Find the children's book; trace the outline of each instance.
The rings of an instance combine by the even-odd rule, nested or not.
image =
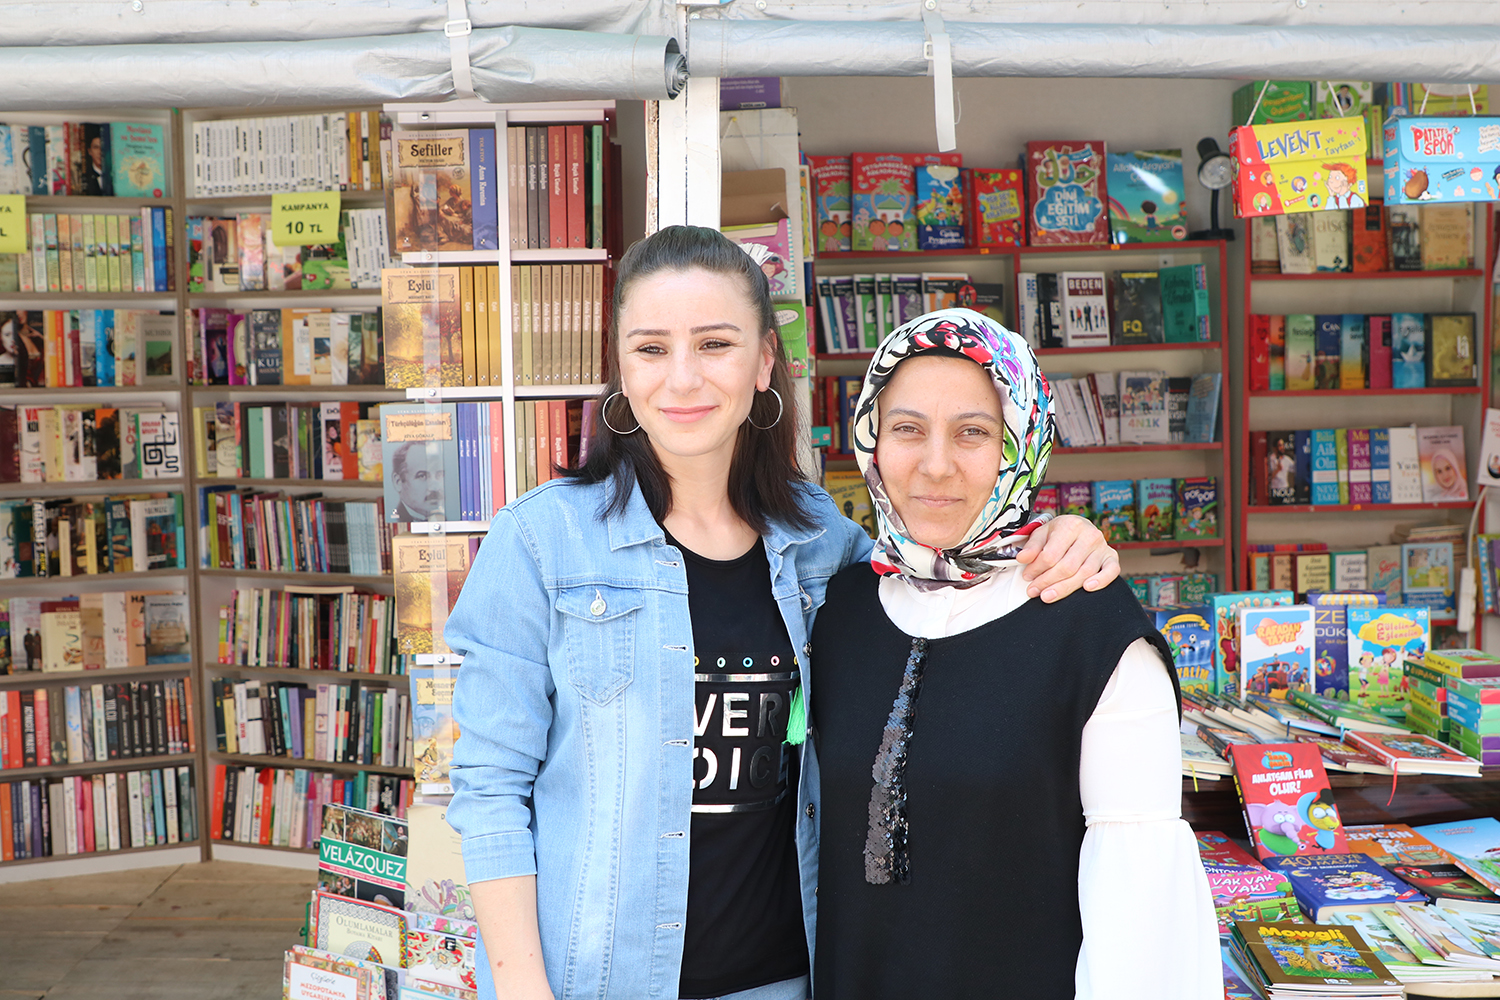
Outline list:
[[[953,165],[922,165],[915,168],[917,241],[919,250],[960,248],[966,244],[963,183],[961,169]]]
[[[1217,522],[1217,479],[1213,477],[1190,477],[1176,480],[1174,488],[1176,493],[1174,527],[1174,537],[1179,540],[1218,537]]]
[[[1112,237],[1114,243],[1151,242],[1168,242],[1186,239],[1185,195],[1181,150],[1159,150],[1107,154],[1109,208]]]
[[[1328,923],[1333,914],[1366,908],[1370,905],[1403,902],[1425,903],[1428,899],[1422,892],[1396,877],[1363,853],[1274,857],[1267,860],[1267,867],[1287,876],[1299,904],[1315,923]]]
[[[1408,732],[1406,728],[1384,714],[1351,701],[1345,701],[1307,692],[1293,691],[1287,697],[1292,703],[1330,724],[1349,731],[1394,733],[1401,734]]]
[[[1415,826],[1414,831],[1444,850],[1493,890],[1500,889],[1500,820],[1493,817],[1481,817],[1472,819]]]
[[[1451,857],[1411,826],[1404,824],[1366,824],[1345,827],[1351,850],[1367,855],[1378,864],[1388,868],[1397,864],[1434,864],[1452,861]]]
[[[1214,693],[1238,694],[1240,690],[1240,639],[1238,610],[1249,607],[1262,608],[1285,606],[1293,604],[1293,594],[1290,590],[1276,589],[1211,595],[1209,601],[1212,612],[1214,663]]]
[[[1211,691],[1213,684],[1212,655],[1212,630],[1208,624],[1209,608],[1205,605],[1187,608],[1162,609],[1155,612],[1155,623],[1171,650],[1180,688],[1183,692],[1196,691]]]
[[[1456,614],[1455,576],[1453,566],[1453,546],[1451,542],[1408,542],[1402,544],[1402,602],[1411,606],[1423,606],[1431,609],[1433,617]]]
[[[1317,735],[1296,736],[1297,741],[1316,746],[1322,755],[1326,770],[1337,770],[1358,773],[1387,774],[1394,773],[1392,769],[1380,763],[1368,754],[1361,751],[1338,739],[1336,735]]]
[[[1394,976],[1405,983],[1443,977],[1453,971],[1423,965],[1419,957],[1407,948],[1392,930],[1385,925],[1372,910],[1357,910],[1330,914],[1330,923],[1354,928],[1376,956]]]
[[[1152,541],[1173,538],[1175,499],[1175,481],[1169,478],[1163,479],[1144,479],[1136,481],[1138,529],[1138,539],[1145,541]]]
[[[1464,430],[1462,426],[1418,427],[1416,431],[1422,486],[1422,502],[1460,502],[1469,500],[1469,495],[1464,440]]]
[[[1298,743],[1229,746],[1227,755],[1234,768],[1236,785],[1256,853],[1262,859],[1283,856],[1314,854],[1348,854],[1347,841],[1318,748]]]
[[[1108,541],[1136,541],[1136,515],[1134,482],[1130,480],[1111,480],[1093,482],[1092,504],[1096,520]]]
[[[1390,872],[1415,889],[1437,901],[1460,908],[1500,915],[1500,897],[1450,860],[1437,863],[1415,863],[1401,862],[1387,866]]]
[[[1424,607],[1348,607],[1347,613],[1350,702],[1392,717],[1405,713],[1407,687],[1403,668],[1405,657],[1421,658],[1429,644],[1429,609]]]
[[[1240,697],[1252,693],[1283,699],[1289,690],[1311,691],[1313,686],[1313,665],[1316,653],[1313,609],[1305,604],[1281,608],[1245,608],[1238,611],[1241,642],[1241,658]]]
[[[1392,768],[1396,774],[1418,773],[1463,775],[1477,777],[1480,771],[1479,762],[1421,733],[1411,733],[1402,735],[1352,732],[1345,737],[1349,742]]]
[[[1382,592],[1365,591],[1357,592],[1350,591],[1324,592],[1306,592],[1307,603],[1314,609],[1314,624],[1317,647],[1314,688],[1316,693],[1339,699],[1347,700],[1349,696],[1346,609],[1350,606],[1375,606],[1386,604],[1386,595]]]
[[[793,267],[790,243],[790,220],[783,218],[772,224],[724,227],[722,232],[749,254],[767,277],[772,297],[797,297],[801,295],[801,282]]]
[[[1024,159],[1030,222],[1029,243],[1034,246],[1083,244],[1107,244],[1111,241],[1107,206],[1107,170],[1104,142],[1098,141],[1054,142],[1034,141],[1027,143]]]
[[[1233,922],[1242,920],[1302,922],[1291,883],[1283,872],[1272,870],[1257,860],[1238,851],[1241,857],[1231,857],[1216,853],[1203,853],[1203,864],[1208,880],[1220,933],[1227,933]]]
[[[992,170],[972,169],[965,171],[969,200],[968,216],[972,240],[975,246],[1024,246],[1026,241],[1026,207],[1023,176],[1021,170]]]
[[[810,168],[815,216],[817,251],[849,251],[851,247],[852,226],[851,219],[851,159],[847,156],[809,156],[807,158]]]
[[[1401,985],[1356,932],[1339,926],[1319,926],[1277,922],[1235,922],[1230,939],[1238,957],[1242,958],[1264,994],[1274,987],[1291,988],[1273,995],[1315,995],[1328,989],[1330,982],[1387,987],[1385,992],[1360,990],[1358,996],[1398,997],[1402,995]],[[1342,995],[1328,992],[1324,995]]]
[[[1162,371],[1126,371],[1119,374],[1120,398],[1120,440],[1122,444],[1164,444],[1170,442],[1170,429],[1167,410],[1167,374]]]

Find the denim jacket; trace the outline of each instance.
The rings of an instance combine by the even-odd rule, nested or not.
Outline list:
[[[469,882],[536,874],[541,944],[549,982],[556,999],[676,1000],[678,989],[688,888],[694,736],[694,655],[685,566],[636,488],[622,517],[599,518],[613,484],[587,485],[553,480],[501,509],[492,522],[445,628],[447,645],[464,656],[453,700],[458,730],[451,775],[455,793],[447,817],[460,835]],[[871,542],[820,488],[806,485],[802,502],[817,524],[810,531],[775,525],[764,535],[772,589],[794,649],[803,653],[803,689],[811,717],[808,638],[829,577],[850,562],[868,558]],[[806,927],[811,954],[817,877],[818,766],[808,739],[801,760],[796,837]],[[495,995],[488,959],[480,955],[481,996]]]

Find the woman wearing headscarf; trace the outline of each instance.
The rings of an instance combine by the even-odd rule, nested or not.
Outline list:
[[[1025,340],[978,313],[955,308],[924,315],[891,333],[876,352],[855,411],[854,445],[880,529],[870,562],[847,567],[831,580],[813,638],[819,693],[813,724],[823,791],[814,994],[821,1000],[879,1000],[915,997],[1139,998],[1207,1000],[1222,988],[1216,925],[1195,838],[1180,814],[1179,694],[1168,648],[1124,582],[1051,604],[1029,599],[1014,556],[1037,523],[1032,508],[1051,450],[1054,418],[1046,380]]]

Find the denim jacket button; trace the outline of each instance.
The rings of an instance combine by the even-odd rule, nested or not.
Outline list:
[[[810,657],[811,651],[811,646],[810,642],[805,642],[803,649],[804,656]]]
[[[814,804],[810,803],[806,806],[806,815],[810,818],[815,817],[816,808]]]
[[[606,604],[601,595],[596,592],[596,596],[589,609],[591,614],[596,617],[603,615],[606,610]]]

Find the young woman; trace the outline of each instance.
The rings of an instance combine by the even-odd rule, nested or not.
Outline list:
[[[797,472],[788,376],[764,273],[747,254],[714,230],[672,226],[637,244],[622,259],[616,284],[609,383],[585,465],[509,504],[496,516],[446,627],[446,642],[465,657],[455,692],[454,798],[446,817],[462,835],[465,864],[482,932],[481,995],[507,998],[802,1000],[806,993],[816,883],[817,759],[783,744],[810,699],[807,637],[830,575],[869,556],[870,540]],[[1049,523],[1050,541],[1034,540],[1027,554],[1044,600],[1107,584],[1119,571],[1098,530],[1076,518]]]
[[[1134,998],[1204,1000],[1221,995],[1221,971],[1214,915],[1193,832],[1181,819],[1177,680],[1167,645],[1123,582],[1052,605],[1031,600],[1015,559],[1051,449],[1053,418],[1047,385],[1026,342],[978,313],[947,309],[912,321],[889,335],[872,362],[856,411],[855,446],[876,510],[879,534],[870,563],[847,567],[830,581],[812,641],[817,650],[815,735],[822,790],[819,904],[814,981],[816,1000],[891,1000],[920,997]]]

